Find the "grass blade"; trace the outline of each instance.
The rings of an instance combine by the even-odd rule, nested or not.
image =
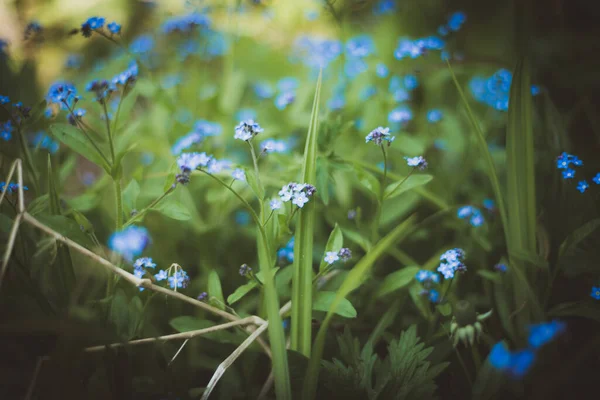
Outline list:
[[[306,376],[302,399],[307,400],[312,400],[315,396],[319,373],[319,368],[324,347],[327,329],[337,307],[346,296],[361,285],[376,260],[390,247],[396,243],[408,233],[414,222],[416,216],[411,216],[401,224],[384,237],[366,254],[360,260],[349,273],[339,289],[319,330],[315,341],[309,366]]]
[[[312,323],[312,307],[313,251],[314,224],[316,212],[314,199],[300,210],[295,234],[294,267],[292,293],[291,349],[309,357],[311,349]],[[320,72],[317,82],[308,132],[305,148],[301,182],[316,185],[317,138],[318,132],[318,122],[322,72]]]

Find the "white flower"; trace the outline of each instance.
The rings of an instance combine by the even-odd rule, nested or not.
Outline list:
[[[292,200],[292,203],[296,205],[301,208],[302,208],[304,204],[308,202],[309,200],[305,193],[303,192],[301,192],[297,194],[296,193]]]
[[[324,258],[324,261],[331,265],[332,264],[336,261],[340,259],[339,258],[338,252],[332,251],[334,252],[326,252],[326,254]]]

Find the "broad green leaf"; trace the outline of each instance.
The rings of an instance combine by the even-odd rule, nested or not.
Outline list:
[[[183,221],[189,220],[191,218],[191,214],[185,206],[179,202],[173,200],[169,201],[164,201],[157,206],[159,207],[152,209],[172,219]]]
[[[217,308],[224,309],[225,307],[225,302],[222,290],[220,279],[216,271],[211,270],[208,277],[208,293],[211,298],[215,298],[217,300],[216,304]]]
[[[328,312],[336,296],[335,292],[322,291],[317,293],[313,303],[313,310]],[[357,316],[357,312],[353,305],[348,300],[344,298],[337,306],[336,310],[334,312],[339,315],[346,318],[354,318]]]
[[[338,251],[342,248],[343,244],[343,236],[342,232],[337,223],[334,228],[330,235],[325,248],[325,253],[331,251]],[[324,270],[328,265],[327,261],[322,260],[319,269],[320,272]]]
[[[77,210],[73,209],[69,210],[69,215],[72,215],[76,222],[81,227],[82,231],[88,234],[94,233],[94,227],[87,217],[83,214]]]
[[[420,268],[416,266],[408,266],[401,269],[386,276],[386,277],[380,285],[376,295],[377,297],[381,297],[386,295],[399,289],[407,287],[410,283],[414,281],[415,276]]]
[[[254,169],[249,168],[245,167],[244,170],[247,182],[250,187],[259,200],[263,200],[265,195],[264,190],[261,185],[259,185],[255,175]]]
[[[250,291],[258,286],[257,282],[254,280],[250,280],[245,284],[241,286],[238,287],[232,294],[228,296],[227,301],[228,304],[231,305],[238,301],[250,292]]]
[[[67,203],[73,208],[83,212],[89,211],[97,207],[100,202],[101,198],[97,193],[91,192],[85,192],[79,196],[69,199],[67,199]]]
[[[445,304],[440,304],[436,306],[437,310],[439,311],[441,315],[446,317],[450,316],[452,312],[452,308],[450,304],[448,303],[443,303]]]
[[[371,174],[360,167],[355,165],[354,171],[355,169],[356,176],[362,186],[363,186],[376,198],[379,196],[380,184],[376,177]]]
[[[344,229],[344,236],[361,247],[365,252],[370,250],[372,246],[372,245],[369,239],[361,235],[360,233],[346,229]]]
[[[130,152],[138,146],[138,143],[134,143],[123,149],[119,150],[117,150],[117,153],[115,157],[114,164],[115,168],[117,168],[121,166],[122,159],[123,159],[126,154]]]
[[[417,175],[411,175],[398,181],[388,185],[384,192],[384,199],[392,198],[398,196],[403,193],[407,191],[417,187],[422,186],[428,183],[433,179],[433,175],[423,174]]]
[[[316,215],[316,204],[317,200],[315,195],[298,213],[294,249],[294,273],[292,283],[292,306],[290,344],[290,348],[309,357],[312,343],[312,328],[313,252],[314,230]],[[316,86],[302,164],[301,182],[315,186],[317,173],[317,154],[319,127],[319,113],[322,77],[322,71],[320,71]]]
[[[133,210],[136,210],[136,205],[137,199],[140,193],[140,187],[138,183],[135,179],[132,179],[123,192],[123,201],[124,213],[129,216]]]
[[[110,321],[114,324],[118,336],[123,338],[127,337],[129,330],[129,304],[127,300],[127,297],[123,289],[119,288],[116,292],[111,302],[110,309]]]
[[[143,305],[141,300],[139,296],[134,296],[131,300],[129,304],[128,311],[129,327],[128,332],[128,339],[132,339],[136,336],[138,328],[140,327],[143,316]]]
[[[98,151],[89,141],[82,132],[73,126],[68,124],[53,124],[50,128],[53,136],[58,140],[90,161],[103,168],[106,172],[110,174],[111,168]]]
[[[323,157],[318,157],[317,160],[316,185],[315,185],[320,198],[326,206],[329,204],[329,184],[330,176],[329,167],[329,163],[327,159]]]

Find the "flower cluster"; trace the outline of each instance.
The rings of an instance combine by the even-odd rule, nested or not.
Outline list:
[[[466,14],[461,11],[457,11],[450,15],[446,24],[442,25],[438,28],[438,33],[442,36],[447,36],[451,32],[455,32],[459,30],[462,26],[466,20]]]
[[[432,303],[438,303],[440,300],[440,296],[439,291],[433,288],[434,284],[438,284],[440,281],[440,276],[435,272],[427,270],[419,270],[415,276],[416,280],[423,285],[423,289],[420,294],[424,296],[427,296]]]
[[[348,248],[342,248],[338,251],[330,251],[326,252],[326,254],[324,258],[324,261],[328,263],[330,265],[334,264],[336,261],[340,260],[343,262],[347,262],[352,256],[351,250]]]
[[[247,265],[245,263],[241,265],[239,269],[239,275],[244,276],[246,276],[252,273],[252,268]]]
[[[286,261],[291,264],[294,260],[294,249],[295,239],[293,236],[282,249],[281,247],[277,252],[278,259],[282,261]]]
[[[282,202],[286,202],[291,201],[295,205],[301,208],[306,204],[316,191],[315,187],[309,184],[303,183],[298,183],[292,182],[283,186],[279,193],[278,193]]]
[[[437,269],[437,271],[443,275],[445,279],[449,279],[453,278],[456,272],[465,272],[467,268],[463,261],[465,257],[465,251],[459,248],[455,248],[447,251],[443,253],[440,257],[441,262]]]
[[[0,193],[2,193],[5,189],[6,186],[6,192],[9,194],[15,193],[18,191],[19,185],[18,183],[10,183],[6,184],[6,182],[0,182]],[[24,191],[28,190],[28,186],[23,186]]]
[[[514,378],[521,378],[530,370],[535,360],[537,350],[554,339],[558,335],[565,331],[566,327],[565,323],[558,321],[552,321],[547,323],[541,323],[530,326],[528,338],[528,347],[520,350],[510,351],[503,342],[497,343],[492,349],[489,356],[489,361],[494,368],[507,372]]]
[[[365,60],[367,57],[375,52],[375,46],[373,40],[369,35],[364,34],[349,39],[346,44],[346,60],[344,68],[347,77],[353,79],[363,72],[367,71],[368,67],[367,63]]]
[[[458,218],[463,219],[469,219],[469,223],[474,227],[478,227],[482,225],[485,221],[485,220],[481,211],[479,208],[473,206],[467,205],[468,206],[463,206],[458,209],[457,214]]]
[[[177,164],[180,169],[181,173],[176,176],[176,182],[186,185],[189,181],[192,171],[200,167],[207,167],[214,157],[208,155],[204,152],[200,153],[194,152],[192,153],[183,153],[179,156],[177,160]]]
[[[428,166],[428,164],[426,160],[423,156],[417,156],[413,157],[404,157],[409,167],[417,168],[422,171],[426,169]]]
[[[204,28],[208,28],[210,25],[210,19],[205,15],[195,12],[185,15],[175,16],[166,20],[162,25],[161,28],[162,33],[166,34],[177,33],[190,33],[198,27]]]
[[[90,37],[94,31],[99,31],[104,27],[105,23],[105,17],[89,17],[81,26],[80,31],[84,37]],[[121,25],[113,21],[107,25],[107,29],[111,35],[120,34],[121,32]],[[77,30],[74,31],[77,32]]]
[[[59,148],[59,143],[53,140],[50,136],[46,135],[44,131],[39,131],[41,132],[36,133],[32,139],[31,143],[35,148],[46,149],[52,154],[56,153]]]
[[[123,230],[113,233],[110,237],[108,243],[110,249],[124,257],[125,259],[130,261],[135,257],[141,254],[150,242],[149,234],[146,228],[137,226],[129,226]]]
[[[146,269],[150,268],[154,269],[157,265],[153,262],[152,258],[146,257],[141,257],[143,258],[138,258],[133,264],[134,277],[141,278],[147,273]]]
[[[179,288],[184,288],[188,286],[190,279],[186,271],[182,267],[177,264],[172,264],[172,266],[166,270],[161,270],[153,276],[157,282],[167,280],[169,286],[176,291]]]
[[[9,141],[12,137],[15,128],[12,123],[12,119],[7,121],[3,123],[0,123],[0,138],[1,138],[5,141]]]
[[[382,145],[384,141],[387,141],[389,147],[395,138],[395,136],[391,136],[389,132],[391,130],[387,127],[385,128],[379,127],[370,132],[365,138],[365,143],[373,142],[377,145]]]
[[[562,171],[562,175],[563,179],[571,179],[575,177],[576,171],[571,167],[578,167],[583,165],[583,161],[576,156],[564,152],[557,157],[556,162],[557,168]],[[585,179],[578,182],[576,189],[582,193],[583,193],[591,186]],[[600,173],[598,173],[591,179],[595,184],[600,185]]]
[[[342,53],[342,43],[336,40],[333,40],[310,36],[300,36],[295,42],[293,46],[293,60],[297,59],[302,61],[307,66],[316,70],[322,68],[324,69]]]
[[[263,128],[261,128],[259,124],[250,119],[251,120],[242,121],[235,127],[235,131],[234,138],[241,140],[248,141],[261,132],[263,132]]]
[[[399,60],[406,58],[410,58],[414,59],[423,55],[432,50],[439,50],[444,49],[445,43],[442,39],[435,36],[431,36],[413,40],[406,38],[401,38],[399,41],[394,53],[395,58]]]
[[[500,111],[508,111],[509,93],[512,80],[512,74],[509,70],[501,69],[488,78],[476,77],[471,80],[469,84],[472,93],[476,100]],[[532,86],[532,94],[538,94],[540,89],[536,86]]]

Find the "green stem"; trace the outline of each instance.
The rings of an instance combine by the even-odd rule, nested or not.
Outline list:
[[[388,196],[390,196],[403,185],[403,184],[412,174],[415,171],[416,167],[413,167],[413,168],[403,179],[398,186],[396,186],[392,192],[390,192]]]
[[[125,96],[128,84],[128,82],[126,82],[123,88],[122,94],[121,94],[118,105],[117,110],[113,124],[112,131],[116,133],[117,131],[117,125],[120,113],[123,100]]]
[[[383,172],[383,177],[380,186],[377,208],[375,217],[372,224],[372,233],[371,242],[373,243],[377,242],[379,234],[378,231],[380,223],[381,216],[383,205],[383,201],[384,193],[386,185],[387,177],[387,155],[383,143],[380,147],[382,152],[384,165]]]
[[[109,116],[106,104],[106,100],[105,102],[104,100],[100,102],[102,103],[105,116],[105,122],[106,126],[109,145],[113,167],[114,167],[115,157],[115,153],[113,140],[111,132]]]
[[[115,195],[116,205],[116,231],[120,231],[123,227],[123,210],[122,195],[122,191],[120,181],[120,179],[116,179],[112,182],[114,182]]]
[[[106,163],[109,166],[111,166],[111,163],[101,150],[97,145],[94,140],[90,137],[88,133],[84,127],[83,123],[77,119],[74,114],[74,110],[70,107],[66,101],[63,103],[67,107],[69,112],[73,115],[73,118],[76,124],[76,127],[79,128],[86,138],[91,144],[100,156]]]
[[[155,207],[164,199],[171,193],[173,192],[175,188],[171,187],[159,197],[155,199],[152,203],[143,209],[134,216],[129,219],[124,225],[124,227],[126,227],[130,225],[147,213],[147,212]]]
[[[260,193],[264,193],[264,189],[261,182],[260,177],[258,165],[258,159],[253,145],[251,141],[247,141],[248,145],[249,145],[253,163],[256,180],[259,190]],[[261,211],[262,209],[263,199],[259,197],[259,201],[261,206]]]

